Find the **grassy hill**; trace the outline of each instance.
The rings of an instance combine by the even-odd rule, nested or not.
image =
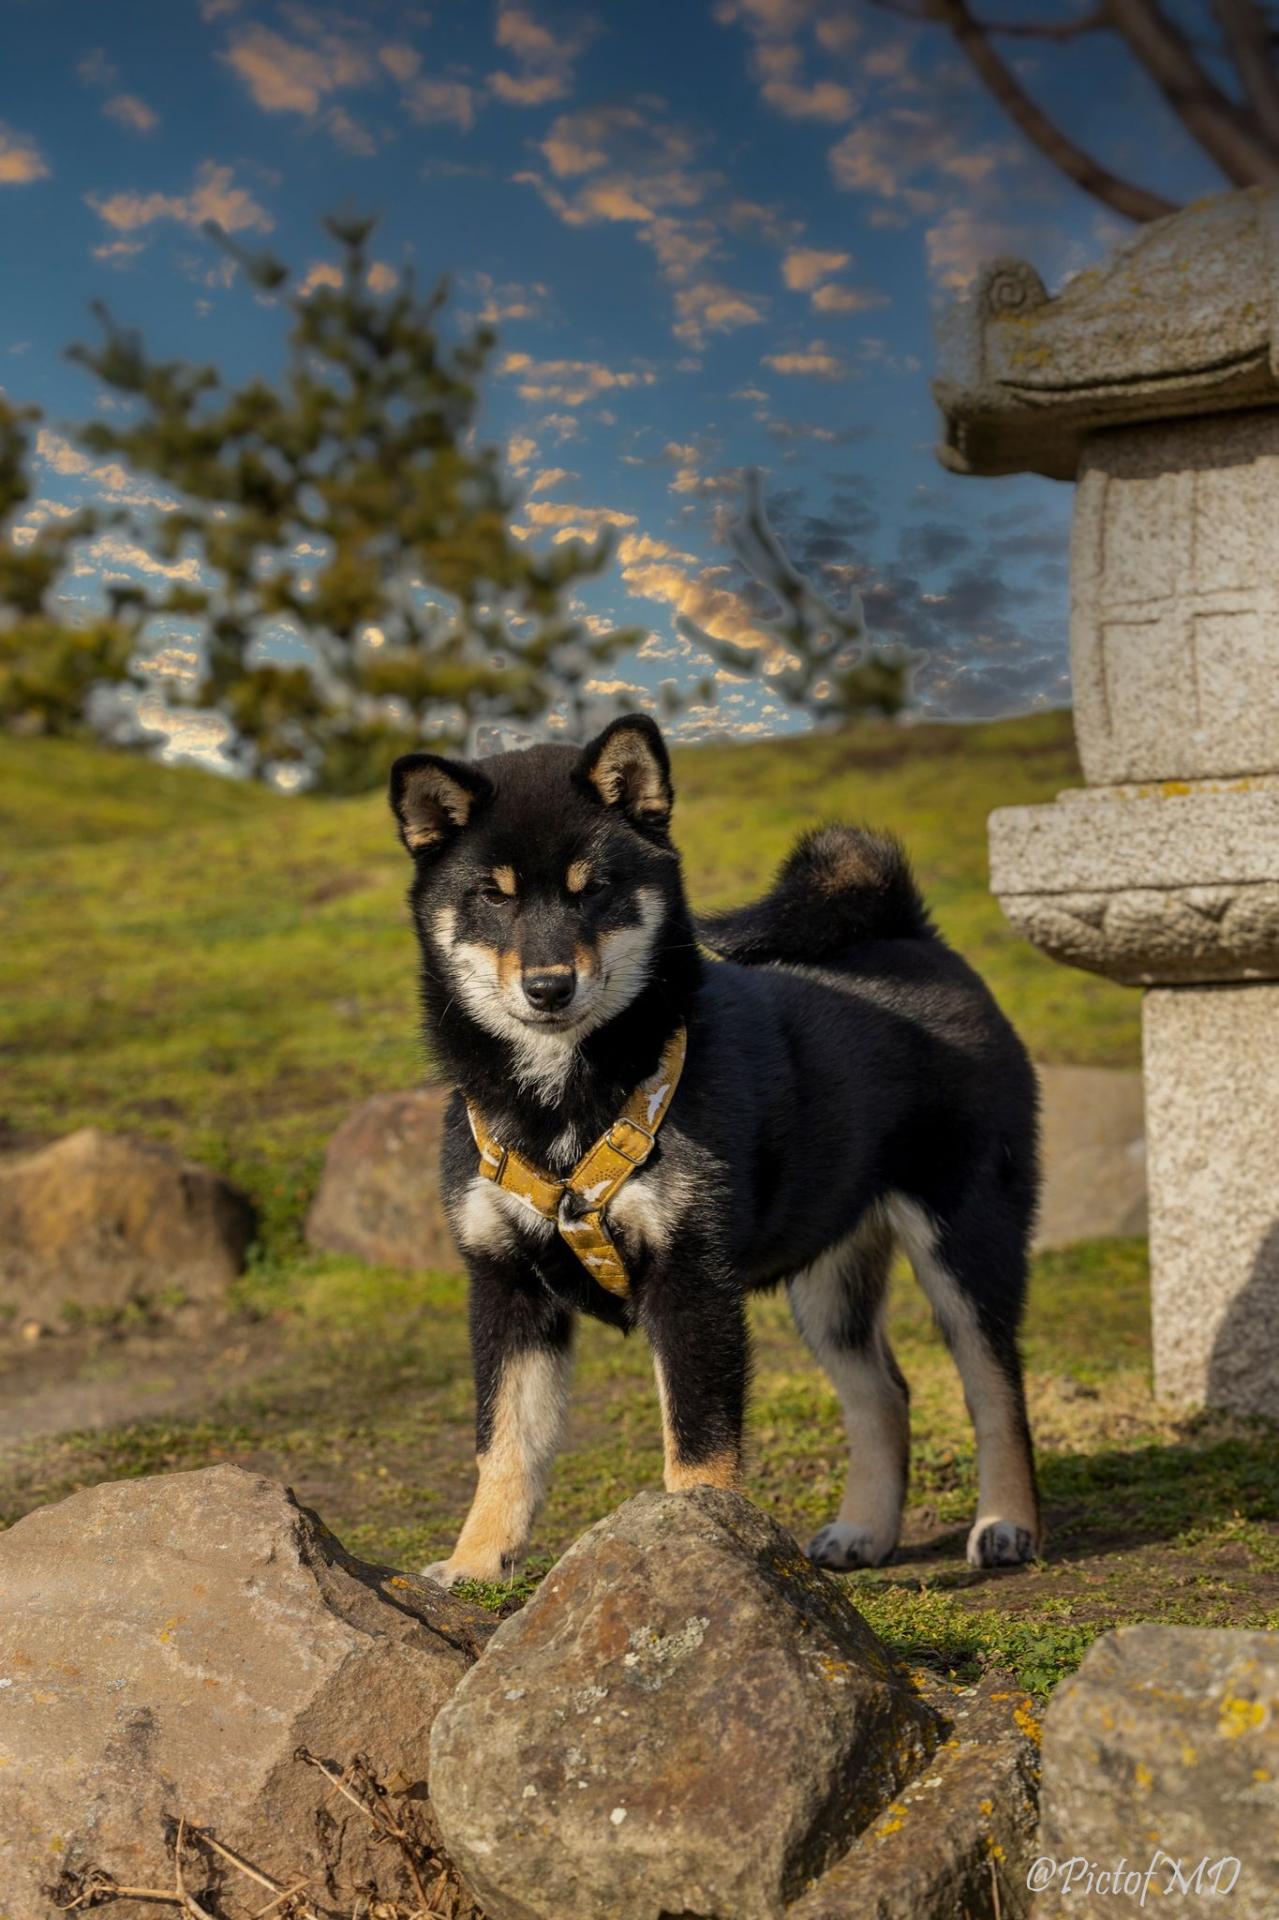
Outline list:
[[[87,1482],[233,1460],[286,1480],[359,1554],[418,1566],[447,1552],[472,1488],[472,1434],[465,1284],[457,1273],[397,1273],[304,1252],[299,1228],[330,1130],[365,1093],[409,1085],[423,1069],[415,1008],[415,950],[403,904],[408,872],[380,794],[349,802],[295,799],[76,745],[0,744],[0,1128],[55,1134],[88,1122],[157,1137],[233,1174],[264,1210],[265,1232],[226,1327],[195,1337],[128,1320],[23,1344],[0,1326],[0,1525]],[[918,1290],[901,1272],[893,1296],[893,1338],[912,1388],[914,1467],[904,1550],[887,1570],[851,1575],[858,1604],[892,1644],[963,1675],[1000,1660],[1034,1688],[1049,1688],[1105,1625],[1145,1617],[1260,1626],[1279,1623],[1279,1457],[1270,1427],[1215,1417],[1184,1421],[1149,1398],[1145,1249],[1139,1242],[1101,1242],[1035,1260],[1025,1352],[1052,1544],[1046,1564],[1006,1577],[964,1568],[961,1543],[977,1497],[974,1450],[957,1380]],[[761,885],[801,828],[836,815],[891,826],[905,837],[945,932],[979,966],[1041,1060],[1137,1061],[1137,995],[1053,965],[1011,936],[985,886],[985,816],[996,804],[1045,800],[1078,779],[1068,717],[1046,715],[976,728],[866,726],[820,739],[692,749],[676,756],[678,828],[696,904],[720,907]],[[534,1539],[534,1574],[615,1501],[661,1481],[661,1421],[644,1343],[585,1325],[567,1449]],[[843,1467],[839,1408],[788,1324],[784,1299],[757,1301],[749,1493],[802,1538],[836,1508]],[[529,1586],[479,1596],[507,1608]]]
[[[304,1251],[298,1231],[326,1138],[350,1105],[371,1091],[410,1084],[423,1066],[415,1031],[414,949],[403,901],[408,872],[380,795],[345,802],[291,799],[78,746],[0,742],[0,1124],[51,1134],[90,1122],[164,1138],[236,1175],[264,1208],[265,1238],[225,1325],[198,1339],[151,1325],[92,1326],[27,1345],[0,1332],[0,1524],[91,1481],[235,1460],[288,1481],[357,1553],[416,1566],[447,1551],[471,1491],[473,1443],[463,1280],[455,1273],[398,1274]],[[888,1569],[850,1576],[858,1605],[892,1644],[960,1674],[997,1660],[1045,1690],[1107,1625],[1142,1618],[1279,1626],[1279,1450],[1264,1423],[1171,1413],[1150,1398],[1145,1247],[1132,1241],[1079,1247],[1036,1260],[1025,1344],[1051,1545],[1045,1564],[1008,1575],[974,1573],[962,1560],[975,1494],[974,1450],[957,1380],[919,1292],[902,1273],[894,1280],[892,1338],[912,1387],[915,1460],[903,1552]],[[1046,961],[1010,936],[986,888],[984,817],[998,803],[1045,800],[1078,778],[1067,717],[1050,715],[980,727],[859,728],[824,739],[691,749],[676,756],[679,831],[695,901],[706,908],[740,899],[765,879],[799,829],[833,815],[889,825],[906,838],[945,932],[982,969],[1039,1059],[1128,1064],[1136,1061],[1138,996]],[[534,1577],[588,1523],[660,1475],[660,1420],[645,1346],[592,1324],[583,1327],[569,1443],[535,1536]],[[781,1299],[763,1299],[752,1310],[756,1357],[748,1491],[802,1538],[837,1507],[844,1453],[835,1395],[801,1349]],[[528,1584],[479,1596],[506,1608]]]
[[[190,769],[171,769],[78,744],[6,741],[0,747],[0,873],[10,934],[0,951],[0,1123],[52,1133],[90,1122],[165,1139],[237,1176],[265,1208],[274,1245],[290,1233],[327,1137],[346,1110],[368,1092],[411,1084],[424,1068],[416,1030],[414,951],[403,900],[409,872],[380,793],[343,801],[285,797]],[[985,818],[994,805],[1047,799],[1079,779],[1068,716],[1053,714],[977,727],[861,727],[823,738],[689,749],[676,754],[677,824],[694,902],[707,909],[744,898],[765,880],[800,830],[827,817],[887,824],[906,839],[944,931],[986,976],[1038,1059],[1130,1064],[1138,1057],[1138,996],[1107,982],[1057,967],[1011,935],[986,887]]]

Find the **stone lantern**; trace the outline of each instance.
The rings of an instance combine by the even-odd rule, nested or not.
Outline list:
[[[1164,1398],[1279,1416],[1279,192],[1250,191],[1203,203],[1143,229],[1106,267],[1079,275],[1051,299],[1030,265],[996,261],[945,324],[936,394],[945,422],[944,465],[977,476],[1025,471],[1075,481],[1070,632],[1075,728],[1086,785],[1046,805],[997,810],[989,822],[992,888],[1013,928],[1055,958],[1143,988],[1143,1050],[1147,1122],[1155,1389]]]

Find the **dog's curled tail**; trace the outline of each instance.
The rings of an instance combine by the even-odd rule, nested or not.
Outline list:
[[[902,846],[890,835],[842,825],[830,825],[807,832],[789,855],[767,895],[745,906],[699,921],[699,931],[709,949],[723,957],[749,966],[778,962],[826,962],[872,941],[884,939],[927,939],[936,934]]]

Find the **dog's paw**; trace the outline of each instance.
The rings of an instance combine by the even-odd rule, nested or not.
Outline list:
[[[437,1586],[448,1588],[456,1581],[464,1577],[462,1573],[453,1571],[452,1561],[432,1561],[429,1567],[419,1567],[419,1576],[424,1580],[434,1580]]]
[[[834,1571],[844,1571],[881,1565],[890,1557],[894,1543],[885,1544],[875,1538],[868,1529],[836,1521],[821,1528],[808,1544],[807,1556],[815,1565]]]
[[[974,1568],[987,1569],[1025,1564],[1036,1557],[1037,1542],[1031,1530],[1012,1521],[997,1519],[979,1519],[970,1533],[967,1545],[967,1562]]]

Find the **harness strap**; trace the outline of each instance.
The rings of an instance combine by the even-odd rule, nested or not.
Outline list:
[[[503,1148],[488,1129],[474,1104],[467,1102],[468,1119],[480,1156],[479,1175],[522,1200],[543,1217],[555,1222],[563,1239],[592,1276],[607,1290],[623,1298],[629,1293],[629,1278],[604,1218],[604,1210],[631,1176],[648,1159],[679,1082],[686,1054],[687,1034],[682,1024],[668,1040],[657,1070],[631,1093],[616,1120],[591,1146],[564,1180],[550,1177],[514,1149]]]

